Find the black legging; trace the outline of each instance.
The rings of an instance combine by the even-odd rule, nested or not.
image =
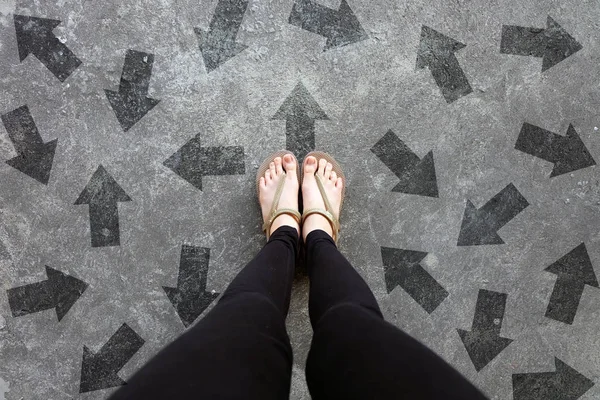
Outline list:
[[[193,327],[164,349],[130,379],[127,385],[118,390],[110,399],[257,399],[285,399],[289,397],[293,357],[285,325],[294,273],[298,239],[295,229],[281,226],[252,261],[237,275],[213,309]],[[384,320],[375,298],[365,282],[338,250],[332,239],[323,230],[310,233],[305,244],[310,285],[309,313],[314,335],[306,366],[306,379],[313,399],[481,399],[486,399],[475,387],[444,361],[420,343]]]

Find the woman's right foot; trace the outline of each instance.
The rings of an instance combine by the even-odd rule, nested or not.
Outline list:
[[[304,161],[303,172],[302,193],[304,210],[314,209],[316,208],[325,209],[325,203],[316,181],[315,174],[319,174],[324,184],[325,192],[333,210],[329,210],[337,220],[339,218],[341,201],[342,199],[343,180],[333,171],[333,165],[324,159],[317,160],[314,156],[308,156]],[[308,235],[315,230],[322,230],[333,237],[333,229],[329,220],[320,214],[311,214],[305,220],[302,229],[302,234],[305,241]]]

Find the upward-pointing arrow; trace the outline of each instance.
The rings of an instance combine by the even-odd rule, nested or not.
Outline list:
[[[329,120],[328,116],[324,112],[316,101],[300,81],[277,112],[272,118],[272,120],[286,120],[286,149],[290,151],[294,154],[301,160],[311,151],[315,149],[315,120]]]
[[[472,89],[454,53],[467,46],[426,26],[422,26],[420,45],[418,52],[417,59],[416,68],[421,69],[428,67],[443,95],[446,101],[450,103],[472,92]]]
[[[578,42],[555,21],[548,15],[546,29],[506,25],[503,26],[500,52],[504,54],[508,54],[539,57],[543,57],[542,72],[550,68],[582,49],[582,45]]]
[[[152,71],[154,59],[155,55],[132,50],[128,50],[126,55],[118,92],[105,89],[105,93],[118,120],[124,131],[128,131],[134,125],[159,103],[159,100],[147,97]]]
[[[131,201],[131,199],[112,177],[108,173],[101,164],[100,165],[76,201],[74,205],[89,204],[89,213],[91,237],[91,247],[120,246],[120,240],[119,219],[117,202]]]
[[[61,21],[57,20],[39,18],[21,15],[14,15],[14,21],[16,32],[20,61],[22,62],[28,55],[32,53],[63,83],[82,62],[52,33],[54,28],[61,24]]]
[[[49,179],[56,147],[57,143],[57,139],[44,143],[27,106],[26,105],[1,116],[3,123],[16,150],[18,155],[10,160],[6,161],[7,164],[44,184],[48,183]]]
[[[200,46],[206,68],[209,73],[247,48],[247,46],[237,42],[236,39],[245,13],[248,6],[248,0],[219,0],[208,31],[203,30],[199,28],[195,28],[195,32],[199,38]]]
[[[587,285],[598,288],[599,286],[593,266],[587,252],[585,244],[584,242],[544,270],[557,275],[557,279],[547,308],[545,316],[549,318],[569,324],[573,323],[585,285]]]

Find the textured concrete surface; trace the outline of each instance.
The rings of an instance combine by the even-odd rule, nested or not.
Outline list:
[[[80,394],[84,348],[88,358],[98,354],[120,328],[134,350],[115,372],[123,380],[186,328],[163,287],[177,288],[182,245],[211,249],[205,291],[219,293],[264,244],[254,185],[255,169],[268,154],[297,141],[300,134],[308,144],[313,129],[315,148],[332,153],[346,170],[348,188],[340,248],[373,289],[388,320],[430,346],[494,399],[600,398],[600,293],[594,272],[600,269],[600,181],[597,168],[584,161],[580,169],[554,176],[551,160],[571,153],[576,160],[600,160],[600,87],[600,6],[596,0],[544,0],[370,1],[348,0],[362,32],[351,17],[339,17],[344,29],[318,26],[323,7],[294,7],[294,1],[253,0],[235,3],[245,13],[212,22],[218,1],[176,0],[87,1],[83,0],[0,0],[0,115],[27,105],[41,139],[0,126],[0,355],[0,399],[104,399],[113,389],[93,390]],[[32,53],[20,63],[14,14],[62,21],[53,31],[59,42],[43,42],[57,50],[47,63],[74,55],[57,74]],[[288,325],[296,355],[291,399],[308,399],[303,369],[312,334],[307,315],[307,280],[300,277],[294,290]],[[58,322],[66,301],[48,288],[45,265],[88,284]],[[284,120],[272,119],[300,82],[327,118],[310,118],[315,107]],[[18,169],[21,156],[48,166],[49,142],[58,139],[47,182],[35,167],[27,174]],[[213,150],[164,164],[192,139]],[[74,205],[85,188],[105,194],[101,204]],[[128,50],[139,52],[138,67],[120,81]],[[577,147],[549,134],[567,135],[571,125],[584,145]],[[387,159],[372,148],[390,131]],[[446,291],[448,296],[426,297],[433,282]],[[120,99],[134,108],[128,114],[110,107]],[[227,158],[242,148],[244,170]],[[416,190],[411,173],[426,180],[427,189]],[[338,11],[340,0],[319,0],[320,5]],[[382,247],[397,250],[387,261],[382,258]],[[554,379],[552,373],[558,369],[574,379]],[[566,38],[555,22],[579,44],[559,42]],[[104,180],[90,180],[102,165]],[[463,243],[457,241],[463,229],[472,229]],[[532,382],[541,384],[542,392],[529,393]],[[523,129],[525,123],[546,131]],[[208,172],[193,167],[204,162]]]

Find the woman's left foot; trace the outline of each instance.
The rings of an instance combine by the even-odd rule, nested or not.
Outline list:
[[[268,222],[271,216],[272,207],[278,186],[281,179],[286,179],[277,209],[289,209],[298,210],[298,202],[299,184],[297,176],[297,163],[295,158],[291,154],[287,154],[282,158],[277,156],[270,164],[264,176],[261,177],[259,183],[259,200],[261,207],[264,222]],[[300,229],[298,222],[291,215],[285,214],[281,214],[273,221],[267,236],[276,231],[279,227],[288,226],[295,228],[299,235]]]

